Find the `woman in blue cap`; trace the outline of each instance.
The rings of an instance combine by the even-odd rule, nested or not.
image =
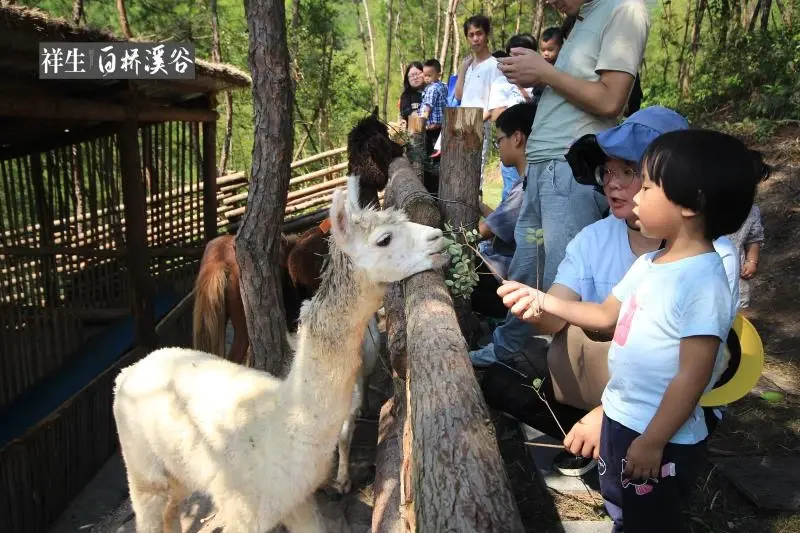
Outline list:
[[[657,249],[662,241],[642,236],[636,225],[637,218],[633,211],[633,197],[640,190],[642,182],[638,167],[641,158],[649,144],[662,133],[690,127],[685,118],[673,110],[660,106],[651,106],[634,113],[620,125],[598,133],[584,135],[571,145],[566,157],[576,181],[584,185],[592,185],[607,198],[611,215],[583,228],[567,245],[564,259],[559,264],[553,283],[546,293],[568,300],[602,302],[615,284],[619,282],[638,256]],[[735,247],[728,238],[720,238],[715,241],[715,247],[723,259],[735,300],[738,301],[738,281],[740,269]],[[602,360],[594,369],[602,375],[591,383],[580,381],[581,407],[597,406],[607,377]],[[562,338],[554,338],[551,350],[562,351],[561,345],[566,343],[565,321],[543,314],[533,324],[540,335],[550,335],[563,332]],[[496,360],[491,350],[482,349],[469,353],[474,366],[487,366]],[[581,336],[573,334],[570,339],[574,345]],[[544,365],[533,357],[536,368]],[[548,356],[548,366],[552,367],[552,357]],[[516,358],[505,363],[518,362]]]

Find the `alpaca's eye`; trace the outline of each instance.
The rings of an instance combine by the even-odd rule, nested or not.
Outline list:
[[[377,246],[381,247],[385,247],[389,245],[391,241],[392,237],[392,235],[391,234],[387,234],[383,236],[376,242]]]

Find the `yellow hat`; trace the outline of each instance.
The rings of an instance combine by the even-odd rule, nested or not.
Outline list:
[[[737,314],[725,346],[730,354],[729,366],[718,381],[714,388],[702,396],[699,403],[704,407],[713,407],[729,404],[745,396],[756,384],[761,375],[764,363],[764,349],[761,339],[752,323],[740,314]]]

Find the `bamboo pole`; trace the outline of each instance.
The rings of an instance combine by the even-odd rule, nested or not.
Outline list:
[[[325,158],[341,154],[347,152],[347,148],[348,147],[344,146],[314,155],[291,163],[291,169],[295,169]]]

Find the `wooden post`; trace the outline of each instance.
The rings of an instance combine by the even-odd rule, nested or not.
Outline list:
[[[127,260],[131,284],[131,304],[135,325],[137,345],[148,351],[156,347],[155,320],[153,304],[154,286],[149,270],[149,255],[147,237],[145,192],[139,153],[138,126],[136,121],[132,119],[119,123],[119,158],[126,225]]]
[[[444,222],[450,222],[455,229],[463,228],[467,230],[476,229],[480,218],[478,196],[480,185],[481,157],[483,141],[483,108],[462,108],[445,108],[439,190],[440,208]],[[477,321],[472,314],[469,299],[458,299],[455,304],[458,321],[465,338],[469,339],[478,329]]]
[[[396,392],[392,405],[381,410],[381,424],[394,423],[393,431],[402,431],[402,464],[398,471],[397,456],[387,435],[380,441],[385,444],[376,458],[376,502],[381,502],[380,515],[385,516],[399,506],[402,531],[450,531],[521,532],[523,528],[493,433],[487,409],[467,355],[466,347],[457,323],[450,298],[440,272],[428,271],[411,277],[404,282],[407,361],[405,397]],[[386,204],[403,209],[412,221],[433,226],[440,225],[440,216],[435,201],[426,192],[407,159],[396,159],[390,167],[390,178],[386,194]],[[373,517],[373,531],[398,531],[387,527],[398,522],[381,524],[388,529],[376,529]],[[392,491],[398,477],[401,489],[399,495]]]
[[[424,168],[427,157],[425,150],[425,141],[426,133],[425,129],[426,119],[414,113],[409,116],[408,123],[408,130],[411,135],[410,138],[408,155],[418,178],[424,183]]]
[[[408,410],[410,451],[404,441],[404,456],[410,452],[414,518],[418,532],[472,531],[514,533],[524,530],[491,424],[487,408],[473,370],[449,295],[440,272],[427,271],[411,277],[405,281],[408,364]]]
[[[373,514],[372,533],[402,533],[412,530],[413,519],[411,515],[413,496],[411,492],[411,484],[402,478],[403,466],[410,467],[410,458],[404,453],[403,436],[410,434],[409,423],[406,416],[407,409],[406,382],[407,363],[404,289],[402,283],[391,284],[384,302],[386,313],[387,349],[393,373],[394,395],[384,405],[380,413],[378,446],[376,452],[375,500]],[[413,222],[437,227],[441,219],[436,201],[428,194],[422,183],[421,168],[418,172],[406,158],[396,158],[390,165],[384,205],[402,209]],[[410,451],[410,445],[404,449]]]
[[[52,212],[48,203],[42,168],[41,153],[37,152],[30,155],[31,178],[35,196],[37,216],[40,227],[40,247],[45,248],[53,244],[53,233],[54,233]],[[50,307],[58,307],[58,295],[55,277],[56,269],[53,254],[42,254],[40,263],[41,273],[44,286],[45,306]]]
[[[203,204],[204,230],[206,242],[217,236],[217,184],[216,180],[217,176],[216,157],[216,122],[205,122],[202,124],[203,162],[202,170],[203,174]]]

